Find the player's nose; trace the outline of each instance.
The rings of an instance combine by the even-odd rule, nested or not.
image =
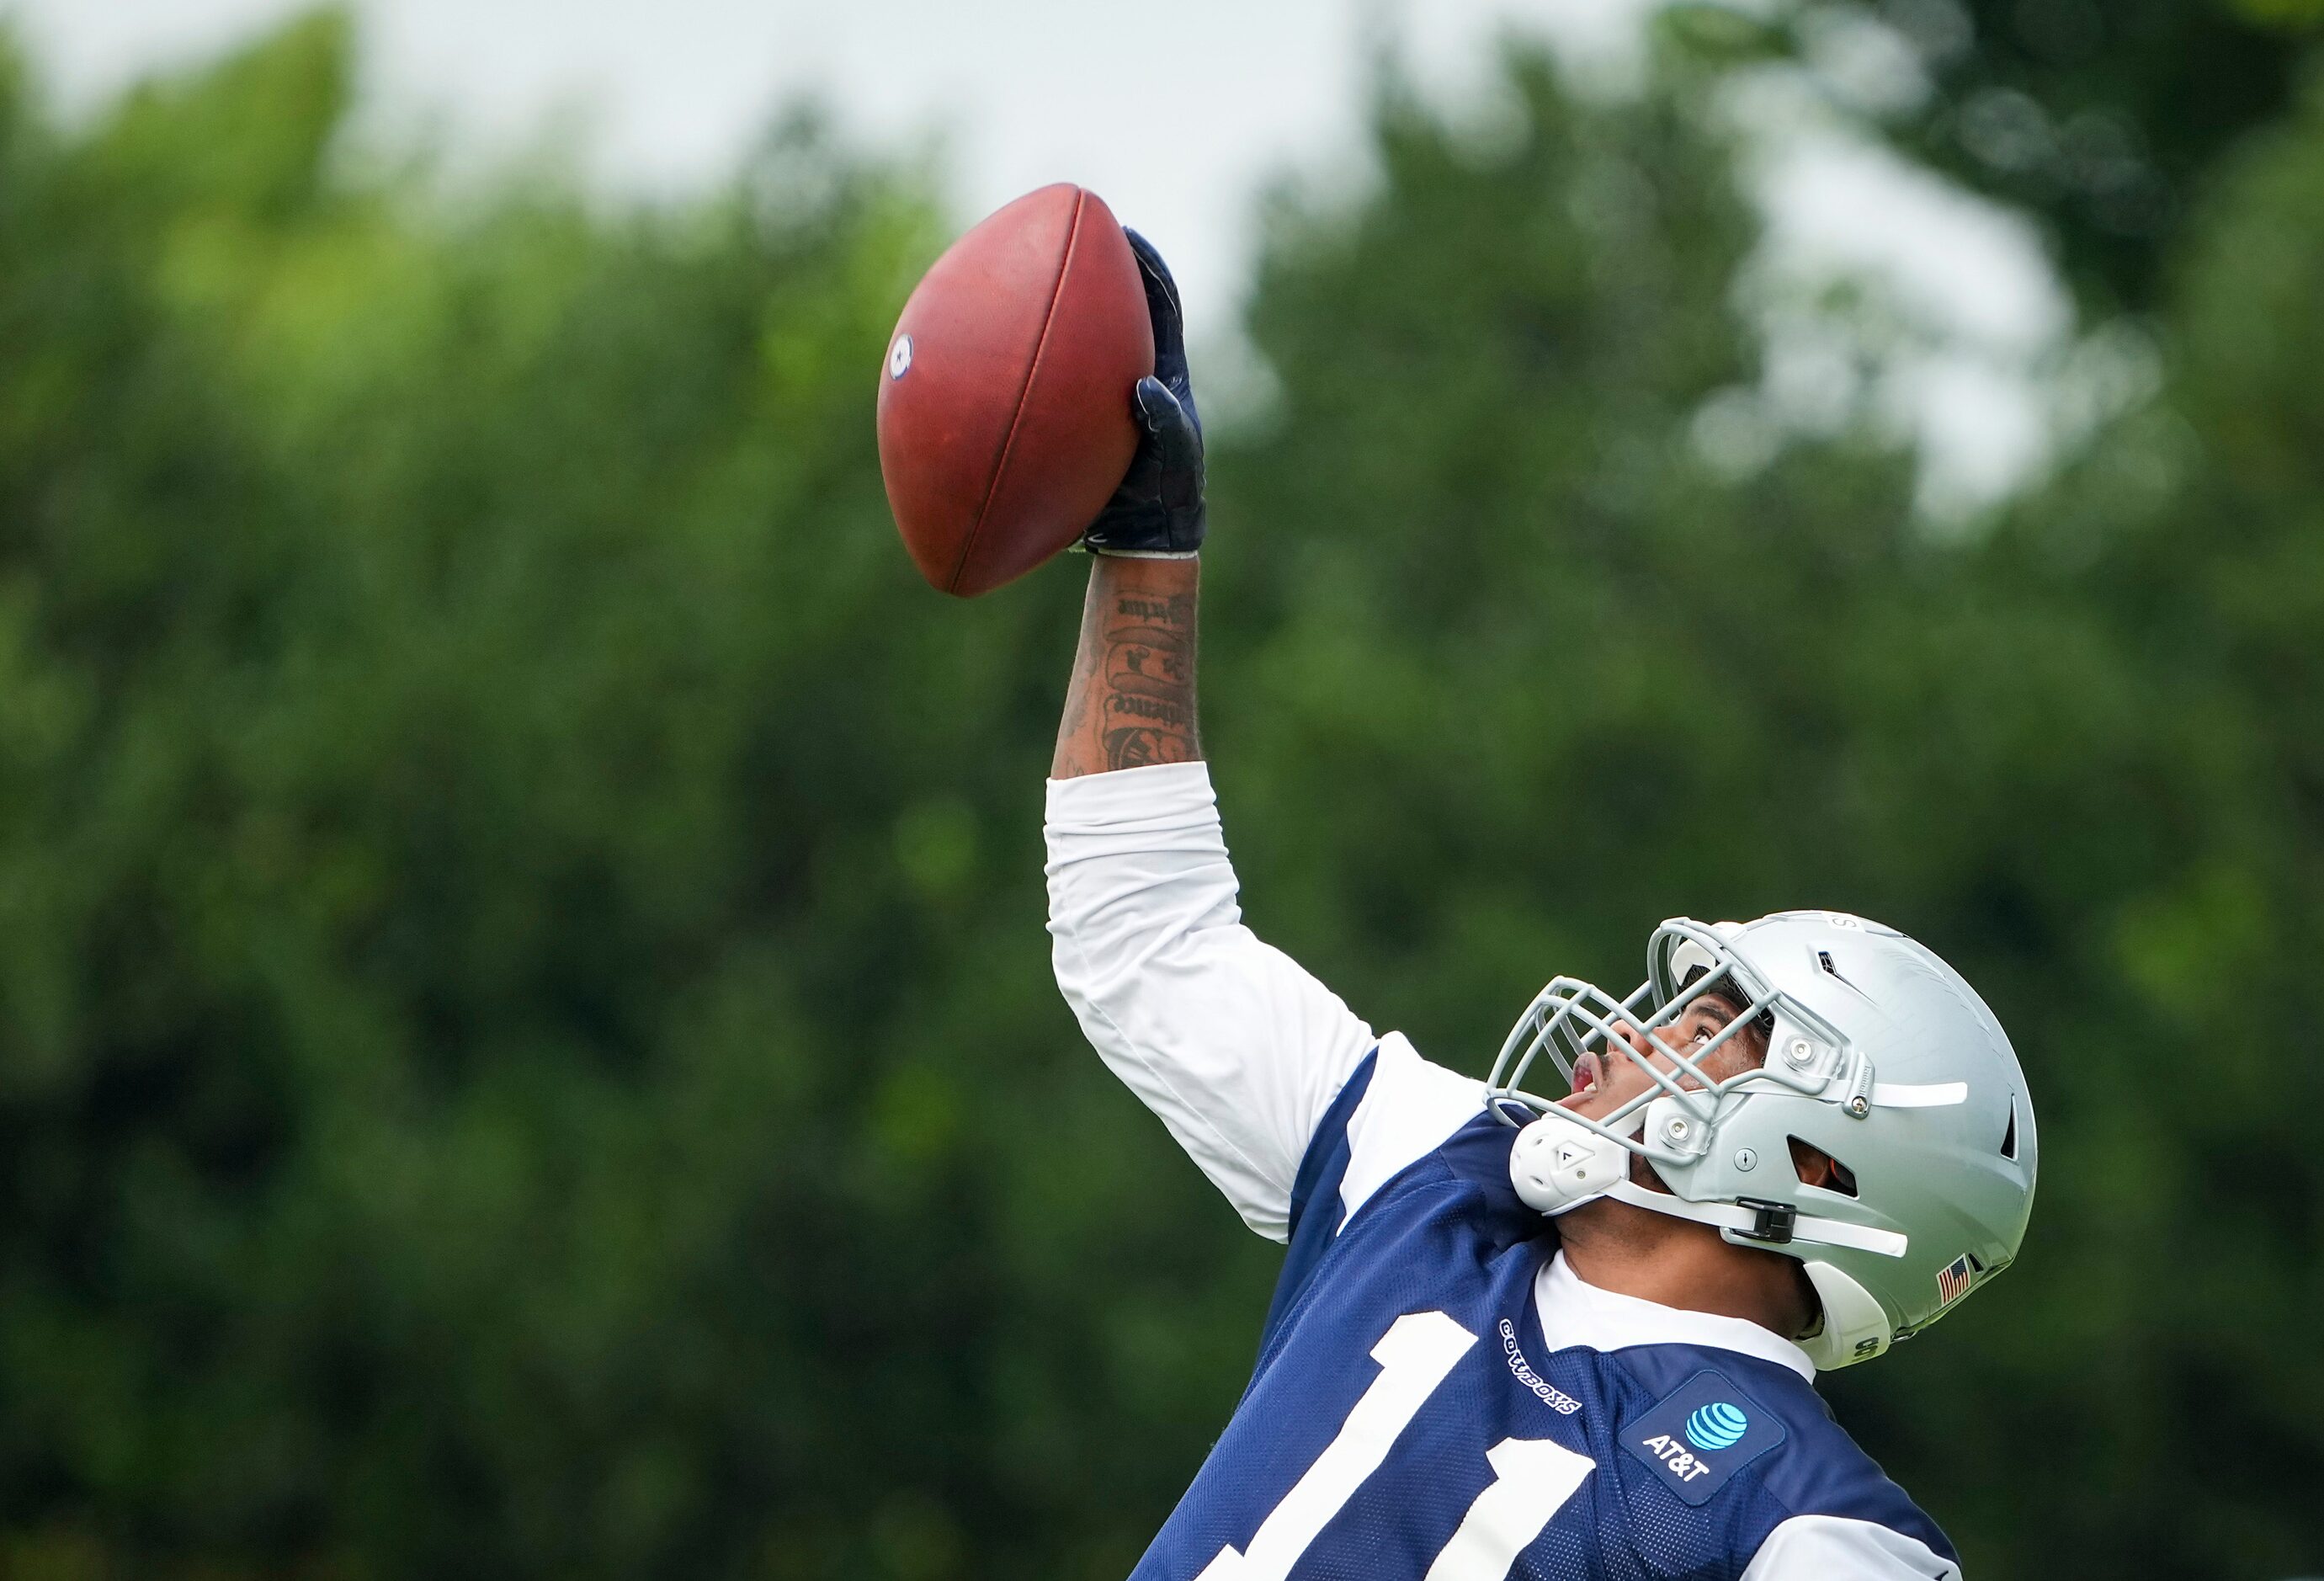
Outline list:
[[[1617,1021],[1614,1024],[1615,1031],[1628,1046],[1642,1057],[1650,1058],[1657,1051],[1646,1034],[1628,1021]]]

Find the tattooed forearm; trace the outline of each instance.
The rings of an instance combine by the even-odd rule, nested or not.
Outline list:
[[[1201,757],[1195,712],[1196,561],[1101,558],[1094,561],[1074,672],[1051,774],[1058,778]]]

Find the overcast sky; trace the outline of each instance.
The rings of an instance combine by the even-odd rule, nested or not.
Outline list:
[[[1486,83],[1489,41],[1505,26],[1552,36],[1571,57],[1618,71],[1647,0],[1181,0],[1163,6],[1072,0],[353,0],[364,35],[369,122],[388,139],[433,123],[475,158],[522,146],[552,121],[587,128],[584,166],[600,181],[635,190],[678,190],[717,180],[785,102],[811,92],[860,140],[891,147],[941,137],[960,209],[971,217],[1051,180],[1080,180],[1159,244],[1182,278],[1199,338],[1231,342],[1235,305],[1248,272],[1253,191],[1281,171],[1359,180],[1362,79],[1370,42],[1391,29],[1409,66],[1448,103],[1473,102]],[[1775,231],[1767,273],[1795,280],[1851,271],[1870,273],[1932,334],[1931,348],[1891,368],[1878,398],[1932,448],[1937,495],[1973,498],[2006,485],[2039,453],[2043,430],[2027,370],[2058,353],[2070,328],[2064,304],[2027,229],[1777,104],[1757,166]],[[299,0],[2,0],[68,111],[85,112],[140,75],[211,53],[302,7]],[[1814,333],[1788,333],[1770,378],[1785,403],[1811,416],[1843,397],[1846,359]],[[1856,39],[1847,65],[1877,86],[1893,64]]]

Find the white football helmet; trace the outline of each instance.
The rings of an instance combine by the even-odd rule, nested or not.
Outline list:
[[[1821,1326],[1801,1342],[1820,1368],[1866,1361],[1932,1323],[2015,1257],[2028,1220],[2038,1160],[2034,1114],[2020,1066],[1997,1021],[1969,985],[1932,952],[1896,930],[1845,913],[1794,911],[1743,924],[1666,920],[1649,940],[1647,981],[1622,1001],[1583,981],[1559,977],[1540,992],[1514,1027],[1488,1080],[1492,1112],[1523,1130],[1512,1155],[1512,1179],[1523,1200],[1551,1216],[1603,1197],[1718,1227],[1725,1239],[1799,1258],[1821,1301]],[[1630,1059],[1652,1085],[1601,1119],[1591,1119],[1523,1090],[1531,1066],[1545,1051],[1570,1083],[1581,1052]],[[1657,1068],[1614,1031],[1618,1022],[1653,1036],[1714,987],[1747,1006],[1708,1046],[1666,1053],[1676,1072]],[[1701,1068],[1708,1054],[1756,1022],[1767,1031],[1765,1065],[1715,1081]],[[1795,1137],[1843,1166],[1829,1188],[1801,1182],[1789,1148]],[[1652,1191],[1631,1179],[1631,1158],[1644,1157],[1670,1193]]]

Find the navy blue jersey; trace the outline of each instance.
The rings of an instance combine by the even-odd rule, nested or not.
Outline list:
[[[1507,1168],[1515,1131],[1480,1112],[1345,1214],[1341,1192],[1355,1153],[1350,1123],[1370,1094],[1380,1057],[1372,1055],[1342,1092],[1310,1146],[1293,1197],[1290,1249],[1248,1391],[1194,1483],[1135,1572],[1136,1581],[1426,1578],[1430,1581],[1602,1581],[1776,1574],[1752,1563],[1784,1523],[1821,1517],[1818,1574],[1958,1575],[1943,1534],[1841,1431],[1794,1364],[1715,1344],[1751,1327],[1590,1291],[1562,1265],[1549,1223],[1516,1198]],[[1832,1569],[1834,1535],[1930,1556],[1928,1567],[1894,1571]],[[1622,1306],[1647,1308],[1647,1343],[1632,1343]],[[1654,1335],[1696,1333],[1694,1343]]]

